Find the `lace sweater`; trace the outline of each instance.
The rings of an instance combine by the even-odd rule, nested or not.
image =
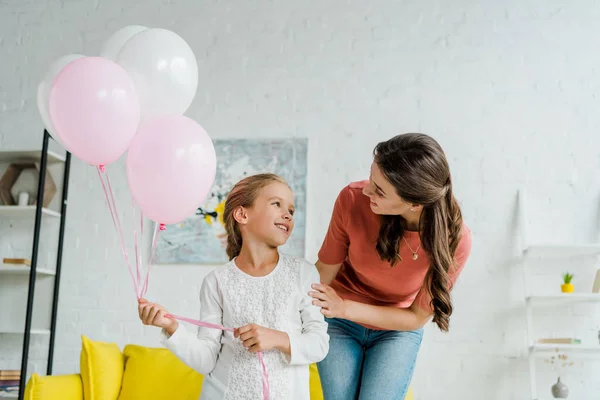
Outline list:
[[[233,260],[208,274],[203,282],[200,293],[201,308],[199,320],[234,328],[253,323],[286,332],[290,339],[291,357],[275,349],[263,353],[270,383],[270,400],[309,400],[309,364],[320,361],[326,356],[329,348],[329,337],[327,333],[327,325],[318,307],[312,304],[312,299],[308,294],[311,284],[319,282],[319,275],[315,266],[302,259],[281,254],[278,264],[271,273],[263,277],[253,277],[239,270]],[[248,352],[239,339],[234,339],[233,333],[200,327],[196,336],[181,324],[172,336],[161,342],[186,364],[205,376],[201,396],[201,400],[242,399],[262,399],[262,370],[256,354]]]

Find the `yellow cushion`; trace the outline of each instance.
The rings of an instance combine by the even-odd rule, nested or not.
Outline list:
[[[177,400],[198,400],[203,380],[203,376],[187,366],[168,350],[163,348],[152,348],[135,345],[127,345],[124,349],[126,360],[121,392],[117,400],[157,400],[174,399],[174,393]]]
[[[124,358],[118,346],[114,343],[97,342],[93,341],[82,335],[82,348],[80,359],[81,378],[83,383],[83,400],[116,400],[120,390],[124,367]]]
[[[33,372],[25,388],[24,400],[81,400],[83,391],[81,378],[79,374],[51,376],[41,376]]]
[[[413,392],[410,386],[409,388],[406,395],[404,400],[414,400]]]
[[[309,369],[310,394],[310,400],[323,400],[323,397],[321,385],[320,378],[316,364],[310,364]]]

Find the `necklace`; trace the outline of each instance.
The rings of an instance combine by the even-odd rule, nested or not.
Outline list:
[[[410,250],[413,254],[412,256],[413,260],[417,260],[418,259],[418,255],[417,253],[419,250],[421,245],[420,243],[416,250],[413,250],[412,248],[404,236],[403,237],[403,238],[405,242],[409,248]]]

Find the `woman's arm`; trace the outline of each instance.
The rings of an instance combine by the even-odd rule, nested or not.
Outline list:
[[[406,331],[419,329],[427,323],[431,316],[431,312],[423,309],[415,302],[411,307],[403,309],[391,306],[376,306],[348,300],[343,300],[330,286],[323,284],[318,284],[311,286],[314,290],[309,293],[314,299],[312,304],[322,307],[321,311],[323,315],[329,318],[340,318],[349,320],[358,323],[374,326],[381,329],[390,330]]]
[[[326,264],[318,260],[315,264],[320,276],[320,282],[327,285],[330,285],[337,275],[341,267],[342,263],[336,264]]]
[[[386,330],[409,331],[418,329],[424,326],[429,320],[432,314],[420,307],[415,302],[410,308],[399,308],[391,306],[378,306],[370,305],[358,302],[345,300],[341,318],[347,319],[352,321],[377,327]]]

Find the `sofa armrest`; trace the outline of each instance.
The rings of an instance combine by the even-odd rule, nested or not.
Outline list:
[[[83,400],[83,388],[80,374],[61,375],[51,376],[43,376],[33,373],[26,386],[24,400]]]

